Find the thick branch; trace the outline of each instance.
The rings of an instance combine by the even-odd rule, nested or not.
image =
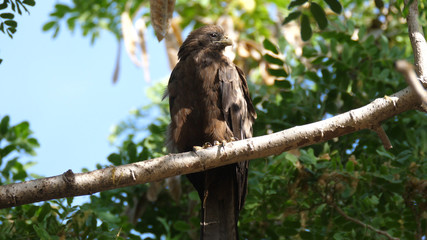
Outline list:
[[[410,6],[408,6],[408,13],[407,20],[409,35],[414,54],[414,61],[416,68],[417,73],[423,83],[425,87],[427,84],[427,44],[421,27],[418,21],[418,0],[413,0]],[[405,5],[408,5],[411,0],[405,0]]]
[[[197,151],[178,154],[172,154],[155,159],[114,167],[110,167],[85,173],[74,174],[70,171],[58,176],[0,186],[0,208],[4,208],[41,201],[60,198],[92,194],[97,192],[160,180],[169,177],[196,172],[241,161],[264,157],[281,153],[289,150],[323,142],[337,137],[364,129],[373,129],[385,120],[405,111],[413,109],[419,106],[419,99],[409,87],[391,96],[377,99],[365,106],[322,121],[292,128],[272,134],[234,142]]]

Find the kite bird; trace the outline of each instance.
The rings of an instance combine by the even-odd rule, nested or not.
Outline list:
[[[220,142],[238,140],[252,137],[252,125],[256,117],[256,113],[250,97],[246,80],[243,71],[232,63],[223,53],[225,47],[232,45],[232,41],[227,37],[221,27],[214,25],[207,25],[191,32],[178,51],[178,57],[179,61],[172,71],[164,97],[169,97],[171,121],[168,131],[167,142],[168,150],[173,153],[192,151],[194,146],[200,146],[207,143],[214,144]],[[201,233],[200,238],[206,240],[225,240],[238,239],[238,232],[237,225],[239,213],[243,207],[247,192],[248,161],[245,161],[205,171],[186,175],[196,189],[201,200]]]

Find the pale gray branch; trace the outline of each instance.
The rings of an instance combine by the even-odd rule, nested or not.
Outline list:
[[[422,82],[425,87],[427,83],[427,45],[426,41],[424,37],[423,31],[418,21],[418,17],[419,13],[418,8],[418,0],[413,0],[411,4],[408,8],[408,13],[407,20],[409,36],[413,50],[414,54],[414,62],[416,67],[416,71]],[[404,0],[406,6],[412,0]]]
[[[276,133],[229,143],[201,150],[177,154],[172,154],[158,158],[115,167],[110,167],[89,172],[75,174],[70,171],[58,176],[0,186],[0,208],[4,208],[53,199],[91,194],[102,191],[156,181],[169,177],[196,172],[241,161],[265,157],[281,153],[289,150],[323,142],[337,137],[364,129],[372,129],[388,119],[402,112],[416,108],[419,104],[417,96],[409,87],[391,96],[377,99],[365,106],[322,121],[292,128]]]

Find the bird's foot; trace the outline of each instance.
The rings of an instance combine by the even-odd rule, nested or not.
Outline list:
[[[197,151],[203,149],[203,147],[199,146],[193,146],[193,151]]]
[[[196,151],[204,149],[211,147],[212,147],[212,144],[208,142],[207,142],[202,145],[204,146],[193,146],[193,151]]]
[[[212,147],[212,144],[210,142],[206,142],[203,144],[203,148],[207,148]]]
[[[230,141],[224,140],[220,141],[222,142],[216,141],[214,141],[214,146],[223,146],[221,147],[226,146],[224,145],[230,142],[237,141],[238,141],[238,139],[234,137],[231,137]]]

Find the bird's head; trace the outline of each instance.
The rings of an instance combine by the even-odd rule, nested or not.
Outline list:
[[[220,51],[224,50],[226,46],[229,46],[233,44],[232,40],[225,34],[223,28],[219,26],[215,25],[208,25],[197,29],[191,32],[180,48],[178,54],[178,58],[181,59],[188,55],[194,51],[207,50]]]

